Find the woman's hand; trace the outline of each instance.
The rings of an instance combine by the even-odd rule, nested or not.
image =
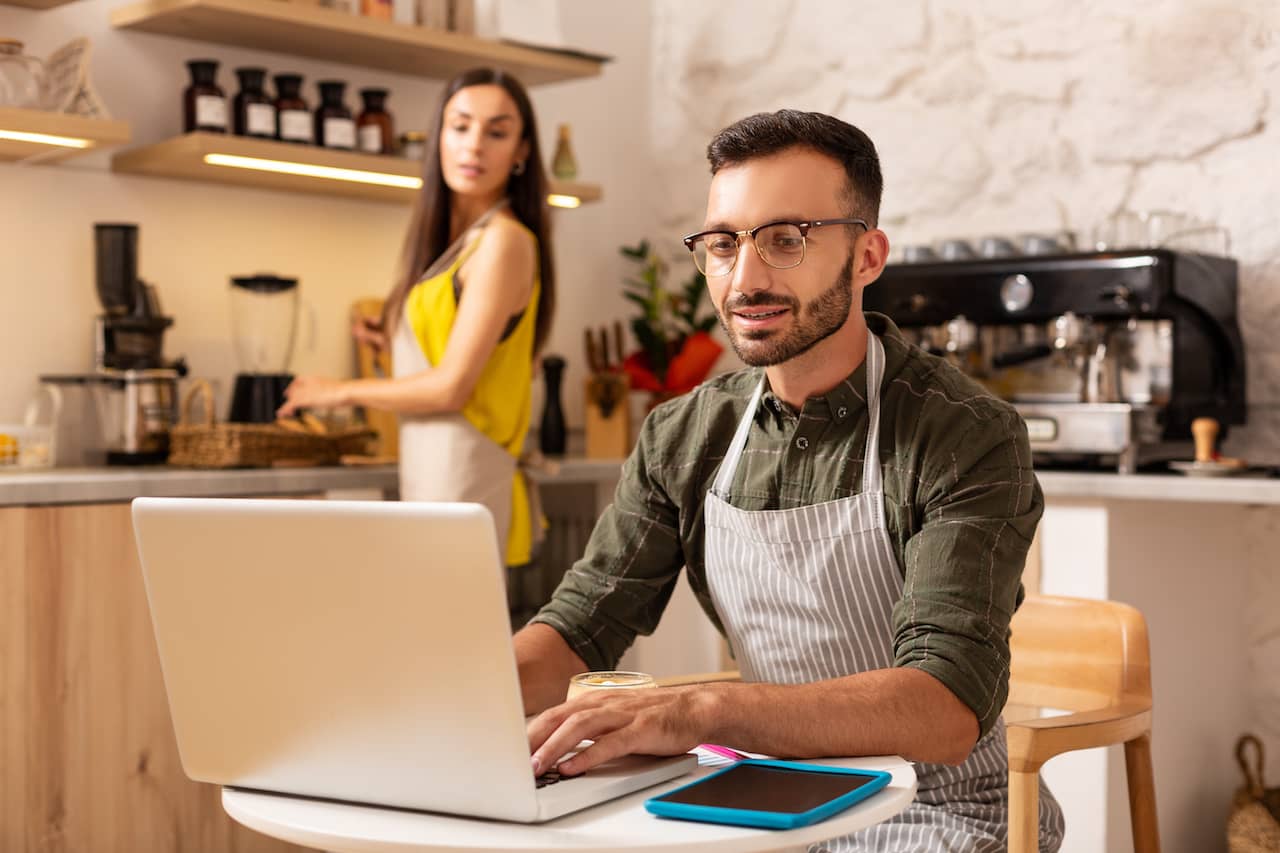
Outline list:
[[[348,382],[329,378],[313,376],[302,376],[295,379],[285,390],[286,401],[276,412],[277,417],[290,417],[302,408],[331,408],[348,404]]]
[[[386,349],[388,345],[387,337],[383,329],[381,319],[361,316],[355,319],[352,328],[352,334],[357,341],[370,347],[376,352],[380,352]]]

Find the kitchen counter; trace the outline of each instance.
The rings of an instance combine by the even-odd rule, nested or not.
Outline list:
[[[1191,477],[1178,474],[1133,474],[1125,475],[1097,472],[1039,471],[1036,475],[1047,499],[1109,499],[1269,505],[1280,505],[1280,478],[1247,474],[1224,477]]]
[[[127,502],[138,496],[185,497],[207,497],[306,494],[352,490],[377,490],[392,493],[398,488],[397,466],[374,466],[204,470],[171,468],[164,466],[71,468],[0,472],[0,506],[106,503]],[[605,460],[570,457],[547,462],[546,469],[533,472],[532,478],[539,483],[559,485],[613,483],[620,474],[622,460]]]
[[[164,466],[135,467],[61,468],[0,474],[0,506],[105,503],[127,502],[138,496],[183,497],[204,497],[311,494],[337,490],[364,489],[395,490],[399,484],[395,466],[200,470],[171,468]]]

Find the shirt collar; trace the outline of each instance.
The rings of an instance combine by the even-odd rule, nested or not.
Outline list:
[[[846,422],[866,407],[867,364],[865,356],[858,366],[847,377],[826,393],[808,398],[803,408],[807,414],[825,417],[838,423]],[[886,352],[885,381],[895,375],[905,362],[907,344],[895,324],[887,316],[868,311],[865,315],[868,329],[880,337]],[[762,397],[763,407],[775,414],[794,419],[801,413],[772,392],[767,382]]]

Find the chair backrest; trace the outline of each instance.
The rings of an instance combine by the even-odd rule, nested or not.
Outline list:
[[[1074,711],[1094,710],[1126,700],[1151,701],[1150,660],[1146,623],[1140,611],[1119,602],[1052,596],[1028,596],[1011,621],[1011,670],[1009,704]]]

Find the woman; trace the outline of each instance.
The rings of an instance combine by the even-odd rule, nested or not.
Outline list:
[[[358,323],[355,336],[379,348],[392,346],[394,378],[345,380],[301,376],[288,387],[281,417],[303,408],[356,405],[400,413],[400,492],[403,500],[480,502],[491,510],[509,567],[528,563],[539,526],[527,482],[517,467],[530,420],[533,358],[547,338],[554,306],[554,281],[546,200],[548,186],[538,146],[536,124],[528,96],[519,82],[499,70],[475,69],[459,75],[445,87],[431,149],[423,163],[423,184],[411,217],[398,282],[387,299],[381,321]]]

